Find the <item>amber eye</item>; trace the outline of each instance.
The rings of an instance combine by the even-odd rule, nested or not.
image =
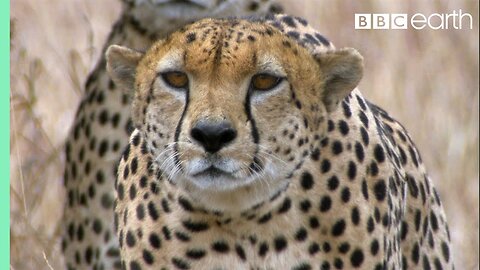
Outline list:
[[[186,74],[182,72],[176,71],[169,71],[171,72],[166,72],[161,74],[162,77],[166,84],[174,88],[186,88],[188,85],[188,78]]]
[[[264,91],[269,90],[273,88],[279,84],[282,80],[282,78],[275,76],[267,74],[256,74],[252,79],[252,80],[251,84],[254,90],[259,90]]]

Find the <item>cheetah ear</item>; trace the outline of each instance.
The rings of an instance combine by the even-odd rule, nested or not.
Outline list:
[[[138,52],[128,48],[116,45],[112,45],[106,50],[107,70],[110,76],[114,82],[117,86],[127,90],[133,92],[134,89],[135,75],[136,68],[139,62],[143,58],[143,53]]]
[[[337,105],[357,86],[363,75],[363,58],[358,51],[352,48],[345,48],[343,49],[317,54],[316,58],[322,73],[322,82],[324,82],[324,88],[322,96],[322,99],[329,113],[336,109]]]

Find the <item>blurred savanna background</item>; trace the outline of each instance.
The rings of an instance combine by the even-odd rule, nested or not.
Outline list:
[[[294,0],[284,0],[286,12],[306,18],[338,47],[356,47],[365,57],[366,71],[360,87],[365,96],[388,111],[405,125],[418,147],[443,200],[450,226],[457,269],[479,269],[479,148],[478,138],[479,128],[479,38],[478,17],[479,2],[475,0],[414,1]],[[64,160],[62,149],[83,91],[83,85],[88,73],[94,66],[101,52],[102,45],[121,9],[119,0],[12,0],[11,5],[11,178],[11,269],[63,269],[59,238],[62,212],[65,197],[62,180]],[[473,16],[472,31],[465,22],[463,29],[433,30],[354,30],[354,13],[399,13],[416,14],[449,13],[460,10]]]

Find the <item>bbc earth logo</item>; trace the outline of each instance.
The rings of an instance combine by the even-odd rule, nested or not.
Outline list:
[[[394,13],[390,14],[386,13],[360,13],[355,14],[355,29],[380,29],[389,30],[408,29],[411,27],[417,30],[426,29],[440,30],[441,29],[473,29],[473,19],[471,14],[467,13],[463,13],[461,9],[457,11],[455,10],[450,13],[435,13],[426,15],[421,13],[417,13],[413,15],[398,13]]]

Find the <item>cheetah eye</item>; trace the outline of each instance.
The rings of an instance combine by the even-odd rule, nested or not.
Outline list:
[[[279,84],[283,79],[279,77],[273,75],[261,73],[256,75],[252,78],[251,85],[253,89],[253,90],[257,90],[264,91],[270,90]]]
[[[166,84],[171,87],[176,88],[186,88],[188,85],[189,80],[186,74],[182,72],[178,71],[171,71],[162,73],[161,72],[161,76]]]

